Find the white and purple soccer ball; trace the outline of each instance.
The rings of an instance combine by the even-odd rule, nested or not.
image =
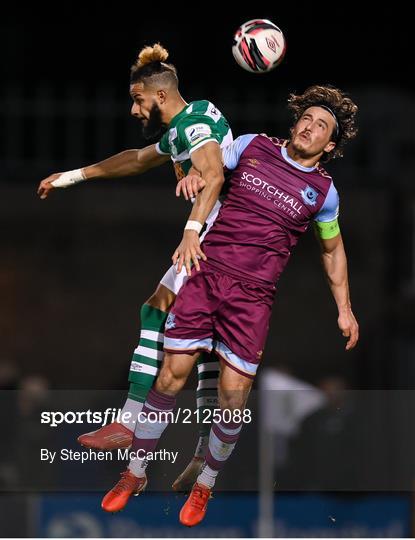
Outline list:
[[[286,49],[286,44],[284,36],[281,30],[273,23],[266,19],[254,19],[244,23],[239,27],[234,36],[234,43],[232,49],[233,55],[237,63],[244,69],[250,72],[257,73],[264,73],[270,71],[280,64],[284,56]]]

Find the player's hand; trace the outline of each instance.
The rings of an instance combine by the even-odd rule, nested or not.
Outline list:
[[[176,195],[178,198],[182,192],[184,197],[187,201],[188,200],[193,197],[196,197],[199,191],[200,191],[205,187],[206,183],[200,175],[191,174],[181,179],[177,184],[176,189]]]
[[[345,349],[350,350],[355,347],[359,338],[359,327],[357,322],[351,309],[347,308],[340,311],[338,319],[338,326],[342,332],[343,336],[347,337],[348,339]]]
[[[41,199],[46,199],[49,194],[49,192],[55,188],[52,184],[52,182],[60,177],[62,173],[55,173],[40,182],[37,192]]]
[[[183,236],[181,243],[175,251],[172,257],[173,263],[175,266],[177,263],[177,273],[180,273],[184,264],[188,276],[191,276],[191,265],[193,263],[197,271],[200,271],[199,258],[205,261],[208,259],[201,249],[199,235],[195,230],[185,230]]]

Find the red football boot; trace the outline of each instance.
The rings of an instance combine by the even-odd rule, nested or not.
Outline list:
[[[200,523],[203,519],[206,513],[208,501],[211,495],[211,489],[196,482],[193,487],[186,502],[180,512],[180,523],[186,526],[191,527]]]
[[[128,468],[125,472],[121,473],[121,479],[104,497],[101,504],[102,509],[108,512],[117,512],[123,509],[126,505],[131,495],[139,495],[145,488],[147,484],[147,480],[146,476],[142,477],[137,477],[131,473]]]
[[[109,450],[129,448],[132,444],[133,436],[133,432],[128,429],[123,425],[117,422],[114,422],[99,429],[79,436],[77,440],[81,445],[90,448],[101,450]]]

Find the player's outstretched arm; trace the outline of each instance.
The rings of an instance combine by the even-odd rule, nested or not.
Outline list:
[[[224,180],[221,149],[218,143],[212,141],[207,143],[191,154],[191,158],[193,166],[200,174],[206,183],[205,187],[197,196],[187,223],[184,232],[182,241],[174,253],[172,259],[174,264],[177,264],[177,272],[181,271],[183,264],[185,265],[188,275],[191,276],[191,267],[192,261],[198,271],[200,269],[198,258],[199,257],[206,261],[206,257],[200,248],[199,234],[209,214],[213,208],[219,196]]]
[[[46,199],[50,191],[56,188],[65,188],[85,180],[126,177],[140,174],[169,160],[169,155],[160,155],[156,150],[156,145],[151,145],[141,149],[133,149],[124,151],[108,158],[96,164],[79,169],[62,173],[55,173],[40,182],[37,192],[41,199]]]
[[[318,237],[321,247],[323,267],[327,277],[330,288],[338,308],[338,325],[343,335],[348,338],[346,346],[346,351],[354,348],[357,343],[359,336],[359,327],[351,308],[351,303],[349,289],[347,266],[347,259],[341,235],[339,232],[334,238],[326,239]]]

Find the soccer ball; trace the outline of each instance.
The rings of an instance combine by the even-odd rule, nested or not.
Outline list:
[[[265,19],[253,19],[241,25],[236,32],[234,38],[234,43],[232,49],[233,55],[237,63],[244,69],[250,72],[257,73],[262,73],[267,72],[275,68],[282,60],[284,56],[286,48],[285,38],[281,30],[274,24],[270,21]]]

